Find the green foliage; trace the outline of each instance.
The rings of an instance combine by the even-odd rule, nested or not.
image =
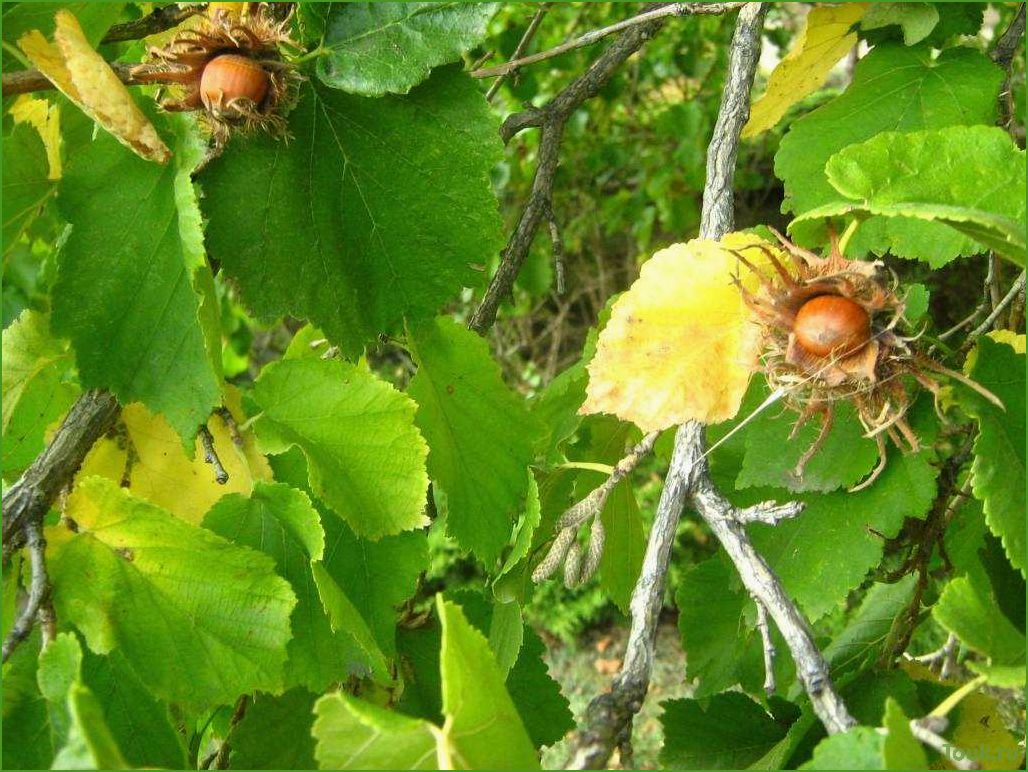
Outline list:
[[[320,17],[317,24],[325,30],[320,46],[327,52],[318,59],[317,75],[327,85],[364,96],[381,96],[388,93],[404,94],[427,78],[432,68],[459,59],[461,54],[481,42],[485,36],[487,23],[497,7],[494,3],[463,4],[455,2],[441,3],[340,3],[313,7],[312,13]]]
[[[404,318],[430,318],[448,298],[479,281],[469,265],[487,261],[500,247],[500,222],[487,175],[500,156],[495,121],[469,77],[448,69],[439,71],[407,97],[391,96],[373,100],[349,95],[316,83],[305,86],[289,120],[292,133],[304,140],[285,143],[266,137],[235,141],[201,175],[208,252],[238,283],[244,302],[261,317],[272,317],[287,313],[311,320],[350,356],[380,333],[398,331]]]
[[[259,553],[236,546],[209,531],[191,526],[159,508],[131,497],[105,478],[89,478],[79,483],[67,511],[79,528],[54,545],[51,568],[55,589],[54,604],[60,618],[77,627],[94,653],[121,652],[135,672],[144,674],[149,689],[159,698],[202,705],[228,701],[253,688],[280,689],[286,644],[290,638],[289,616],[297,600],[287,582],[275,574],[273,560]],[[167,635],[153,636],[153,629],[168,630]]]
[[[852,82],[843,94],[793,123],[783,140],[775,160],[775,171],[784,183],[786,194],[783,209],[801,215],[837,199],[824,169],[830,158],[845,147],[871,139],[882,132],[908,132],[957,125],[988,124],[994,122],[997,96],[1003,73],[982,54],[967,48],[946,49],[935,59],[924,45],[911,48],[884,43],[859,61]],[[885,242],[875,244],[879,252],[888,248],[900,256],[940,262],[970,250],[966,241],[947,227],[894,219],[878,226],[886,229]],[[811,237],[797,230],[796,236]]]
[[[796,221],[842,214],[897,216],[944,223],[1023,267],[1025,260],[1025,154],[1013,142],[1006,131],[996,127],[974,126],[910,133],[882,133],[863,143],[849,146],[830,158],[825,171],[832,186],[846,198],[857,199],[858,203],[830,203],[806,213]],[[937,268],[946,261],[933,253],[920,257]],[[896,234],[889,248],[900,255],[906,251]]]
[[[424,525],[424,493],[428,481],[424,466],[427,449],[413,422],[415,402],[360,367],[336,360],[294,359],[281,361],[266,368],[255,385],[254,398],[261,409],[255,427],[263,451],[277,455],[297,446],[307,457],[311,490],[359,534],[373,539]],[[381,490],[390,490],[389,496],[381,496]]]
[[[970,375],[978,383],[997,397],[1003,404],[1002,410],[976,391],[961,389],[960,398],[963,408],[979,422],[979,433],[974,446],[975,460],[972,468],[973,492],[983,503],[987,523],[994,534],[1001,538],[1011,563],[1025,574],[1025,505],[1023,493],[1025,486],[1025,354],[1016,354],[1012,347],[984,337],[978,342]]]
[[[484,340],[450,319],[442,318],[410,329],[410,349],[419,368],[407,391],[419,404],[416,422],[430,445],[428,464],[431,477],[447,496],[447,530],[464,547],[473,551],[488,564],[494,562],[509,539],[515,516],[523,507],[528,483],[527,468],[532,460],[541,429],[520,398],[507,388]]]

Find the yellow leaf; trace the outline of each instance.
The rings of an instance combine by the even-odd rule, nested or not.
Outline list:
[[[660,430],[691,420],[713,423],[729,419],[737,412],[757,360],[760,332],[732,279],[736,275],[748,289],[756,286],[757,279],[726,247],[737,249],[757,268],[769,264],[765,253],[755,245],[771,246],[750,234],[732,233],[720,242],[698,239],[661,250],[643,265],[639,279],[613,306],[610,320],[599,336],[597,352],[589,366],[589,383],[582,413],[609,413],[633,422],[644,431]],[[780,250],[774,252],[785,262]]]
[[[88,43],[75,17],[64,9],[56,13],[55,43],[51,43],[37,30],[30,31],[19,39],[19,46],[32,63],[73,102],[101,126],[121,142],[145,159],[163,163],[169,160],[171,153],[111,67]]]
[[[245,2],[210,2],[207,7],[207,14],[212,18],[219,13],[226,14],[235,18],[239,19],[246,15],[249,3]]]
[[[215,481],[212,467],[205,462],[202,446],[197,438],[194,459],[187,456],[178,435],[160,415],[152,415],[139,403],[124,407],[121,418],[127,433],[125,437],[105,438],[92,449],[79,472],[79,480],[91,475],[101,475],[124,485],[127,470],[129,487],[133,495],[158,505],[190,523],[199,524],[212,505],[225,494],[233,493],[250,494],[255,480],[269,480],[273,477],[267,461],[256,449],[251,432],[242,432],[242,448],[235,444],[221,416],[212,416],[207,425],[214,439],[214,448],[230,479],[222,486]],[[239,421],[243,418],[238,391],[228,386],[225,396],[230,411]]]
[[[824,5],[813,8],[807,15],[805,31],[796,38],[792,48],[771,74],[764,94],[752,106],[749,120],[742,130],[742,138],[749,138],[775,126],[790,107],[820,87],[830,71],[850,50],[857,41],[857,33],[849,31],[867,9],[868,3],[846,3],[839,5]]]
[[[62,165],[60,151],[61,136],[59,119],[60,115],[59,105],[51,104],[45,99],[36,98],[28,94],[23,94],[16,99],[9,111],[15,123],[27,123],[36,129],[44,145],[48,163],[48,180],[60,180],[62,172]]]

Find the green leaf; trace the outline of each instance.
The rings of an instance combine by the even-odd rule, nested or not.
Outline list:
[[[608,497],[600,516],[605,529],[606,541],[599,568],[600,584],[610,598],[624,613],[628,613],[631,597],[641,569],[647,542],[640,512],[631,479],[625,479],[616,485]]]
[[[325,570],[340,587],[344,588],[363,618],[368,624],[381,651],[390,656],[396,651],[397,609],[415,593],[420,574],[428,567],[428,543],[424,532],[404,533],[372,541],[357,537],[347,525],[336,518],[323,517],[326,536],[326,548],[323,563]]]
[[[73,685],[81,682],[81,666],[83,655],[76,636],[72,633],[61,633],[40,652],[37,676],[40,692],[49,704],[50,730],[55,749],[66,745],[71,727],[71,719],[68,708],[68,694]]]
[[[763,669],[763,663],[759,653],[754,658],[750,644],[755,634],[744,622],[744,611],[752,603],[739,586],[739,580],[733,568],[722,557],[716,556],[686,568],[674,599],[679,612],[678,626],[687,661],[687,673],[690,679],[698,679],[699,683],[693,696],[699,699],[721,691],[742,681],[744,672],[752,665]]]
[[[436,742],[446,742],[437,736],[442,732],[427,721],[410,718],[363,701],[341,692],[335,692],[319,699],[315,706],[316,719],[312,731],[316,743],[315,756],[321,769],[340,770],[403,769],[439,769],[447,757],[438,751]]]
[[[820,742],[815,749],[811,760],[801,766],[800,769],[823,770],[881,770],[886,769],[884,757],[885,737],[872,727],[856,726],[844,733],[833,735]]]
[[[505,677],[509,677],[510,670],[517,660],[524,640],[525,626],[522,616],[521,605],[517,601],[507,602],[495,601],[492,606],[493,611],[488,632],[488,636],[490,647],[495,655],[497,663]]]
[[[534,533],[541,521],[541,507],[538,484],[530,470],[525,508],[515,527],[513,545],[493,583],[493,589],[497,599],[505,603],[513,601],[517,595],[512,590],[510,582],[514,569],[531,554]],[[504,581],[506,577],[510,577],[509,581]]]
[[[846,625],[823,651],[824,657],[831,667],[833,676],[836,680],[842,673],[861,668],[878,657],[894,621],[909,602],[913,594],[917,577],[913,574],[908,574],[895,583],[874,583]]]
[[[89,689],[75,682],[69,689],[67,703],[71,724],[67,743],[54,758],[53,769],[127,769],[131,766],[122,755],[116,741],[106,723],[101,706]]]
[[[350,3],[332,3],[315,8],[315,13],[323,11],[324,36],[321,45],[327,51],[318,60],[317,73],[320,80],[333,87],[364,96],[380,96],[387,93],[404,94],[427,78],[432,67],[459,60],[462,54],[479,44],[485,37],[488,22],[498,6],[494,3],[429,2],[389,3],[354,2]]]
[[[373,539],[428,524],[424,511],[428,481],[425,465],[427,446],[414,425],[415,402],[365,370],[339,360],[292,359],[265,366],[252,394],[262,411],[254,425],[263,452],[281,454],[293,446],[299,447],[307,458],[311,490],[360,535]]]
[[[883,748],[883,756],[886,769],[901,770],[929,769],[928,760],[919,741],[913,736],[910,725],[910,720],[904,713],[901,706],[893,698],[888,697],[885,704],[884,727],[887,731]]]
[[[58,182],[48,179],[49,167],[44,146],[37,131],[30,124],[25,123],[14,126],[2,141],[2,196],[3,200],[2,251],[5,261],[9,250],[56,192]]]
[[[795,436],[791,436],[798,418],[793,412],[784,414],[773,408],[766,410],[751,422],[745,434],[745,453],[741,470],[736,482],[738,488],[769,485],[795,491],[829,491],[854,485],[868,475],[876,463],[878,455],[874,441],[866,438],[852,406],[846,402],[838,402],[834,409],[834,421],[822,448],[809,460],[801,477],[796,477],[794,471],[801,456],[813,443],[821,430],[821,417],[815,416],[801,427]]]
[[[773,527],[758,524],[751,527],[753,543],[780,577],[787,591],[813,621],[842,603],[849,591],[861,583],[870,569],[880,562],[884,538],[896,536],[906,518],[924,518],[935,498],[937,469],[932,466],[927,452],[903,454],[893,447],[887,467],[871,486],[856,493],[840,492],[802,497],[806,505],[802,513]]]
[[[55,750],[52,739],[48,713],[48,703],[40,692],[37,681],[39,644],[39,634],[35,633],[17,649],[3,666],[2,735],[2,765],[4,769],[50,769]],[[5,584],[9,573],[4,571]]]
[[[661,717],[665,739],[660,758],[665,768],[682,769],[742,769],[759,760],[785,737],[791,722],[777,720],[762,707],[744,694],[737,692],[724,692],[702,702],[692,699],[677,699],[663,703],[664,713]]]
[[[160,698],[194,704],[209,705],[233,701],[241,693],[261,688],[273,690],[281,688],[290,614],[297,600],[287,582],[274,574],[274,562],[263,554],[235,546],[207,530],[189,525],[155,506],[132,497],[105,478],[91,477],[82,480],[69,498],[65,512],[76,524],[77,533],[58,527],[49,532],[51,548],[50,570],[58,619],[76,625],[93,651],[102,655],[117,648],[136,672],[145,675],[148,688]]]
[[[457,605],[446,601],[439,594],[436,607],[442,624],[442,643],[440,661],[442,680],[443,710],[447,718],[447,736],[452,746],[452,758],[460,768],[539,769],[539,761],[517,711],[504,685],[504,679],[484,636],[469,623]]]
[[[991,531],[1001,539],[1010,562],[1024,574],[1026,570],[1025,499],[1026,475],[1025,471],[1026,435],[1025,402],[1025,356],[1014,351],[1013,347],[986,336],[979,340],[968,361],[974,363],[969,372],[970,377],[1001,400],[1004,406],[1003,411],[977,393],[965,387],[958,390],[957,395],[964,410],[978,421],[979,433],[974,445],[974,461],[972,467],[972,489],[975,497],[983,502],[986,520]]]
[[[463,547],[474,551],[488,565],[495,561],[509,539],[514,519],[523,507],[528,484],[527,469],[542,430],[526,408],[525,401],[505,386],[498,364],[491,358],[487,341],[447,317],[439,317],[433,321],[410,328],[410,346],[419,368],[407,391],[419,404],[416,422],[429,443],[428,468],[434,482],[446,493],[448,505],[447,529]]]
[[[172,724],[167,703],[159,701],[152,695],[142,679],[129,665],[123,656],[116,651],[107,656],[101,656],[85,650],[82,665],[82,682],[88,687],[102,707],[106,723],[127,761],[134,767],[182,769],[187,765],[186,751],[182,737]]]
[[[968,48],[950,48],[934,58],[926,45],[909,48],[900,44],[881,44],[858,62],[851,84],[843,94],[793,123],[781,143],[775,159],[775,172],[785,185],[786,197],[782,210],[802,214],[838,199],[824,171],[829,158],[847,146],[865,141],[884,131],[908,132],[957,125],[994,124],[997,94],[1003,78],[1002,71],[978,51]],[[922,254],[942,259],[944,253],[953,257],[968,249],[968,242],[945,225],[904,220],[888,223],[894,247],[912,223],[919,232]],[[895,254],[917,257],[913,252],[900,250]]]
[[[78,393],[78,387],[69,382],[73,361],[66,345],[51,336],[47,315],[26,309],[3,333],[2,380],[3,468],[5,475],[12,478],[29,465],[44,448],[44,434],[47,428],[67,412]]]
[[[932,612],[936,621],[946,629],[953,633],[966,645],[991,659],[991,664],[1004,666],[1024,663],[1026,644],[1024,632],[1016,629],[997,607],[995,598],[990,588],[979,586],[970,576],[952,579],[945,587]]]
[[[526,625],[523,629],[524,639],[516,662],[507,676],[507,688],[533,745],[538,747],[555,743],[576,726],[568,701],[562,694],[560,685],[550,675],[543,657],[546,652],[546,647],[539,635],[534,629]]]
[[[916,326],[928,312],[930,295],[929,290],[922,284],[915,283],[907,285],[905,295],[903,296],[904,306],[903,314],[906,321],[912,326]]]
[[[303,770],[316,768],[314,753],[315,742],[310,733],[314,719],[312,712],[316,697],[300,687],[276,696],[261,693],[256,695],[247,709],[244,718],[232,731],[230,765],[231,769]]]
[[[923,40],[932,32],[939,20],[939,12],[932,3],[888,2],[871,4],[861,20],[860,25],[863,30],[873,30],[892,25],[898,25],[902,28],[904,43],[909,46],[914,45]]]
[[[358,610],[343,590],[327,572],[321,562],[315,562],[312,566],[313,576],[318,592],[330,619],[332,630],[351,636],[364,655],[364,659],[370,664],[371,674],[381,683],[387,683],[391,681],[386,660],[378,646],[370,629]]]
[[[380,333],[399,331],[402,318],[427,318],[464,286],[476,286],[482,279],[469,265],[488,262],[502,245],[501,224],[489,179],[490,169],[502,159],[496,123],[476,85],[464,73],[440,71],[407,97],[360,98],[314,83],[302,90],[299,103],[290,116],[291,141],[287,143],[264,137],[234,141],[202,173],[208,251],[237,282],[244,301],[262,318],[289,314],[310,320],[348,355],[355,355]]]
[[[58,10],[65,9],[71,12],[79,23],[87,40],[94,46],[98,45],[109,28],[119,19],[126,3],[114,2],[105,3],[87,2],[57,3],[34,2],[4,5],[3,11],[2,24],[5,41],[14,42],[23,34],[33,29],[39,29],[47,38],[51,38],[55,27],[54,16]]]
[[[1017,147],[1004,129],[984,126],[958,127],[910,133],[885,132],[863,143],[847,147],[829,158],[826,169],[827,178],[843,198],[803,214],[796,222],[841,214],[901,216],[944,223],[1023,267],[1025,260],[1025,225],[1026,171],[1025,152]],[[934,267],[944,265],[953,255],[916,254]]]
[[[200,298],[193,286],[195,273],[209,271],[182,240],[182,215],[177,203],[178,177],[189,174],[190,168],[155,164],[126,151],[116,139],[104,133],[80,149],[78,159],[66,170],[59,187],[58,209],[73,228],[58,255],[58,273],[53,293],[53,332],[71,339],[83,388],[108,387],[123,405],[140,400],[153,412],[163,413],[182,438],[190,441],[220,398],[219,381],[199,322]]]
[[[312,564],[323,557],[325,540],[318,514],[305,494],[285,484],[257,482],[250,497],[234,494],[221,498],[204,518],[203,526],[229,541],[263,552],[275,560],[278,574],[289,581],[297,597],[297,604],[291,615],[292,639],[288,643],[284,682],[286,688],[302,684],[314,691],[322,691],[331,683],[340,681],[355,673],[364,673],[373,664],[350,633],[334,631],[315,583]]]

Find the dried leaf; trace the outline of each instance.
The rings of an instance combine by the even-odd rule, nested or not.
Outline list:
[[[64,94],[102,127],[143,158],[165,164],[172,154],[111,67],[88,43],[78,22],[71,13],[61,9],[56,15],[55,43],[51,43],[36,29],[19,38],[19,46],[32,63]]]
[[[759,330],[732,279],[736,276],[748,289],[756,286],[757,278],[729,249],[736,249],[758,268],[769,264],[766,255],[757,245],[772,250],[772,246],[750,234],[731,233],[720,242],[698,239],[661,250],[643,265],[640,277],[614,305],[610,320],[599,336],[597,352],[588,369],[590,378],[582,413],[609,413],[633,422],[644,431],[661,430],[693,419],[712,424],[730,418],[737,412],[758,356]],[[774,252],[786,263],[779,249]]]
[[[45,99],[36,98],[28,94],[22,94],[15,101],[9,111],[15,123],[27,123],[37,130],[44,145],[48,164],[48,180],[60,180],[62,174],[60,120],[60,105],[50,103]]]
[[[857,34],[849,31],[867,9],[868,3],[845,3],[837,5],[815,7],[808,13],[806,28],[796,39],[791,50],[781,61],[770,76],[765,93],[752,105],[750,119],[742,131],[742,138],[752,137],[775,126],[790,107],[820,87],[833,67],[857,43]]]

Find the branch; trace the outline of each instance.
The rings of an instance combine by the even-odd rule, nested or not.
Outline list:
[[[514,282],[527,255],[540,225],[551,209],[552,188],[559,158],[559,148],[567,120],[585,101],[595,96],[623,62],[639,49],[661,29],[670,14],[666,13],[661,17],[649,19],[634,24],[623,31],[586,71],[541,108],[530,107],[507,118],[499,131],[505,143],[522,130],[532,127],[541,128],[537,165],[531,191],[520,218],[502,253],[500,264],[488,287],[480,304],[472,315],[468,327],[481,335],[494,323],[500,304],[510,295]],[[709,9],[711,4],[680,4],[685,6]],[[733,4],[718,4],[720,13]]]
[[[26,524],[24,531],[27,542],[31,564],[31,575],[29,595],[24,608],[12,626],[2,645],[2,662],[6,663],[13,651],[27,638],[40,614],[47,616],[53,614],[49,606],[50,587],[45,562],[45,541],[42,534],[42,523],[34,520]]]
[[[1000,38],[991,54],[992,61],[1009,73],[1011,65],[1025,31],[1026,18],[1025,3],[1022,2],[1013,20]]]
[[[524,66],[552,58],[576,49],[591,45],[608,36],[651,21],[676,16],[699,14],[721,14],[737,8],[741,3],[679,3],[665,4],[624,20],[599,29],[593,30],[553,48],[521,58],[522,45],[514,53],[514,59],[503,64],[471,71],[470,75],[475,78],[482,78],[499,76],[501,79]]]
[[[995,322],[1012,303],[1018,295],[1025,291],[1026,281],[1026,272],[1022,271],[1006,295],[1000,299],[991,312],[982,323],[968,334],[963,347],[968,348],[974,340],[990,330]]]
[[[0,77],[3,98],[19,94],[56,89],[55,85],[44,75],[39,70],[31,69],[3,73]],[[138,76],[146,74],[148,68],[144,65],[132,64],[120,62],[109,62],[110,66],[121,82],[128,86],[145,85],[144,81],[140,80]]]
[[[781,630],[815,710],[830,733],[842,731],[855,723],[831,685],[827,665],[816,647],[809,626],[762,557],[755,551],[744,529],[743,521],[758,519],[776,520],[797,514],[802,506],[793,503],[780,506],[768,504],[740,511],[724,498],[711,480],[704,450],[703,427],[693,421],[679,428],[671,461],[648,542],[642,569],[631,600],[632,623],[624,663],[609,692],[592,699],[580,727],[571,740],[568,769],[602,768],[615,747],[630,740],[633,720],[648,691],[654,653],[656,632],[676,529],[684,506],[688,498],[725,548],[762,613],[770,615]],[[729,53],[725,89],[707,156],[707,182],[704,190],[701,236],[718,239],[734,226],[732,185],[739,135],[748,117],[750,92],[759,56],[765,4],[749,2],[740,11]],[[765,644],[765,660],[769,668],[773,663],[771,650]],[[774,678],[769,672],[766,685]]]
[[[542,3],[534,15],[522,37],[516,47],[513,56],[516,61],[519,58],[532,40],[542,21],[549,9],[550,3]],[[499,90],[506,77],[507,73],[502,73],[493,83],[487,91],[485,97],[487,101],[491,101]]]
[[[81,395],[69,412],[49,445],[2,497],[2,532],[4,561],[12,553],[26,544],[26,528],[34,523],[40,523],[58,493],[69,484],[93,444],[113,426],[118,410],[117,400],[108,391],[90,390]]]
[[[102,44],[141,39],[173,28],[188,18],[202,12],[206,9],[207,3],[174,3],[166,6],[159,7],[147,15],[135,20],[112,26],[101,41]]]
[[[201,425],[198,429],[198,434],[204,453],[204,461],[211,466],[214,474],[214,478],[217,484],[222,485],[226,484],[229,480],[229,474],[225,469],[214,447],[214,438],[210,431],[206,425]]]

